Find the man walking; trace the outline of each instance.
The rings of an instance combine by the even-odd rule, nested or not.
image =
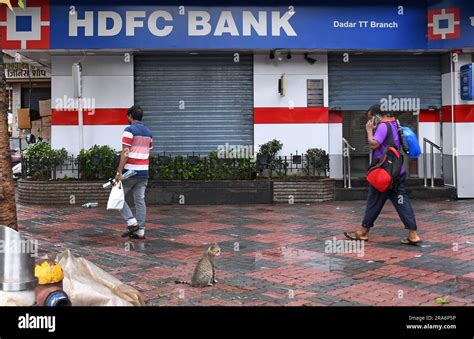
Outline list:
[[[126,201],[123,208],[120,212],[122,216],[127,223],[127,229],[122,235],[122,237],[129,237],[133,239],[145,239],[145,233],[146,210],[145,197],[145,193],[148,182],[149,172],[149,157],[152,146],[152,135],[149,129],[141,122],[143,117],[143,110],[138,106],[132,106],[127,113],[130,126],[126,127],[122,136],[122,151],[115,179],[118,183],[122,178],[122,174],[130,170],[136,171],[136,174],[123,182],[124,192],[125,196],[132,191],[136,212],[136,219]]]
[[[344,235],[351,240],[368,240],[369,232],[380,213],[388,197],[397,211],[399,216],[405,227],[409,231],[407,238],[401,241],[402,244],[411,245],[416,245],[422,241],[416,232],[417,226],[414,213],[408,196],[405,188],[406,172],[402,166],[400,174],[400,177],[397,189],[390,189],[384,192],[380,192],[372,186],[369,187],[367,205],[364,218],[362,222],[362,226],[357,232],[344,232]],[[369,120],[366,125],[367,136],[369,145],[373,152],[374,161],[380,159],[383,155],[388,146],[389,133],[392,133],[394,142],[398,151],[401,147],[401,141],[398,132],[397,122],[394,118],[390,117],[390,113],[381,110],[380,105],[374,105],[368,109],[368,116]]]

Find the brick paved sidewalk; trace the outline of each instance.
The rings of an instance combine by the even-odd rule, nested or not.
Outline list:
[[[406,234],[392,206],[387,204],[362,253],[328,253],[326,240],[343,239],[342,231],[353,230],[360,224],[365,202],[336,202],[313,205],[203,206],[162,206],[149,208],[147,240],[128,244],[119,236],[124,227],[118,214],[99,209],[31,207],[19,206],[20,231],[40,241],[40,254],[48,253],[54,255],[69,247],[75,255],[83,256],[123,281],[142,291],[149,305],[243,305],[288,306],[311,305],[317,306],[362,305],[438,305],[433,299],[446,296],[450,305],[474,305],[474,201],[459,201],[414,201],[419,227],[419,233],[424,241],[422,246],[408,246],[398,243]],[[173,283],[177,279],[189,279],[195,264],[209,242],[218,242],[224,252],[216,261],[219,284],[213,287],[198,289]]]

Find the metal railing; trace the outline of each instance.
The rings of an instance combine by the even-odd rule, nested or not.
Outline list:
[[[314,159],[306,153],[301,154],[297,153],[286,156],[276,156],[272,158],[268,156],[262,156],[242,158],[233,158],[194,154],[175,155],[170,153],[151,154],[149,170],[150,179],[163,180],[253,180],[260,176],[264,178],[279,178],[290,176],[314,178],[327,176],[329,169],[329,155],[325,154],[320,159]],[[33,178],[39,180],[72,179],[87,180],[105,180],[114,175],[120,156],[116,155],[111,164],[104,165],[99,155],[91,158],[94,173],[89,169],[88,174],[77,156],[69,156],[59,164],[47,158],[35,161],[30,161],[24,156],[21,160],[22,179]],[[103,165],[98,172],[99,164]]]
[[[74,156],[68,156],[65,160],[58,164],[48,158],[38,159],[34,161],[30,161],[24,156],[21,157],[21,178],[26,179],[33,177],[37,180],[55,180],[59,178],[79,179],[81,170],[78,158]]]
[[[351,183],[351,159],[350,152],[356,150],[356,148],[352,147],[349,143],[345,138],[342,138],[343,146],[343,172],[344,188],[352,188]]]
[[[296,152],[296,154],[290,153],[289,156],[277,156],[273,159],[270,159],[267,155],[257,156],[257,170],[262,177],[276,178],[280,178],[288,176],[297,176],[310,178],[323,177],[329,174],[329,155],[322,153],[318,159],[314,159],[311,154],[301,153]]]
[[[194,155],[179,155],[173,156],[169,154],[155,154],[150,157],[150,162],[149,171],[150,179],[165,180],[250,180],[256,177],[256,164],[249,159],[229,158],[212,158],[208,156]],[[91,158],[91,165],[94,169],[90,169],[86,175],[86,170],[76,156],[70,156],[59,164],[51,162],[48,159],[32,162],[23,156],[22,161],[22,179],[33,178],[45,180],[63,178],[86,180],[106,180],[113,176],[119,161],[119,155],[116,155],[111,163],[105,166],[100,166],[100,173],[98,169],[102,160],[99,156]]]
[[[440,153],[441,157],[441,177],[443,177],[443,152],[442,147],[427,139],[428,138],[423,138],[423,160],[424,182],[424,187],[428,187],[427,160],[427,144],[431,145],[430,146],[430,161],[431,183],[431,188],[435,188],[435,155],[434,151],[435,147]]]

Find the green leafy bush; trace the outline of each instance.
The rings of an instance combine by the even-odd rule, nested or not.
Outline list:
[[[330,164],[329,156],[326,151],[318,148],[314,148],[312,149],[308,149],[305,156],[306,158],[305,168],[304,169],[307,176],[313,176],[323,177],[327,176],[327,172],[329,171],[329,162]]]
[[[279,176],[284,176],[287,174],[287,170],[288,164],[276,155],[283,149],[283,145],[278,139],[274,139],[262,145],[260,145],[260,149],[257,155],[258,163],[258,172],[262,175],[264,174],[264,170],[267,169],[269,173],[268,174],[269,177],[272,177],[274,172]]]
[[[283,145],[279,140],[275,139],[272,140],[262,145],[260,145],[259,155],[267,155],[272,159],[276,158],[277,153],[282,150],[283,146]]]
[[[177,156],[171,159],[166,163],[160,162],[160,157],[152,157],[150,160],[150,178],[162,180],[247,180],[252,178],[255,171],[255,163],[252,163],[250,159],[224,159],[219,157],[217,152],[212,152],[206,157],[189,157]]]
[[[150,155],[150,159],[149,174],[151,179],[167,180],[171,180],[174,179],[173,165],[171,161],[169,164],[163,164],[159,162],[159,157]]]
[[[95,145],[87,150],[81,150],[78,159],[81,179],[90,180],[106,180],[115,176],[118,161],[118,157],[114,149],[105,145],[101,146]]]
[[[56,167],[61,165],[68,157],[68,153],[64,148],[56,150],[51,148],[51,144],[44,142],[38,142],[29,146],[25,153],[25,157],[28,175],[34,180],[51,180],[52,172]]]
[[[232,159],[220,158],[217,152],[211,152],[209,155],[209,165],[210,179],[215,180],[230,180],[234,178],[233,167],[234,167]]]

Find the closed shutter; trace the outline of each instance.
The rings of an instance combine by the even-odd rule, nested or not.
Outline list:
[[[441,55],[401,55],[397,54],[375,55],[359,55],[351,54],[348,63],[343,62],[342,53],[330,55],[328,63],[329,71],[329,108],[340,110],[366,110],[372,105],[380,102],[381,98],[386,98],[390,95],[395,98],[420,98],[420,109],[426,109],[432,106],[441,107],[442,98],[441,79]]]
[[[329,55],[329,108],[343,111],[343,135],[357,150],[353,153],[367,155],[369,151],[366,138],[365,125],[367,121],[367,110],[371,105],[379,103],[382,98],[406,98],[420,99],[420,109],[426,109],[432,106],[441,107],[441,57],[437,55],[402,55],[398,54],[372,55],[351,55],[348,63],[343,62],[342,53]],[[418,117],[411,112],[393,112],[402,124],[410,127],[417,133]]]
[[[195,153],[203,155],[217,150],[219,145],[253,145],[253,56],[241,54],[239,62],[234,61],[234,53],[223,53],[221,54],[207,54],[191,55],[187,54],[147,55],[136,55],[135,60],[135,103],[141,106],[145,112],[144,122],[152,131],[154,138],[154,152],[166,152],[174,155]]]

